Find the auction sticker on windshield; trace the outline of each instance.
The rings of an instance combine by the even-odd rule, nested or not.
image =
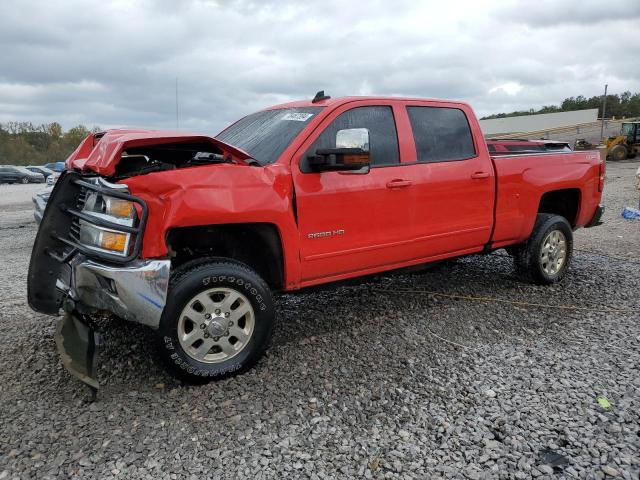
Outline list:
[[[302,113],[290,112],[283,116],[281,120],[299,121],[303,122],[308,120],[309,118],[313,116],[313,114],[311,113]]]

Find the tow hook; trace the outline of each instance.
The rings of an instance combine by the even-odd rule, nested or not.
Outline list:
[[[98,349],[102,343],[101,336],[91,326],[84,316],[73,312],[67,313],[59,320],[54,337],[58,351],[64,366],[71,374],[87,385],[90,391],[90,401],[95,402],[99,386],[96,369]]]

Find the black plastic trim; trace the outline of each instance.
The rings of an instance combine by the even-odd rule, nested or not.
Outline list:
[[[114,230],[122,231],[128,233],[139,233],[140,229],[137,227],[119,224],[118,223],[109,221],[102,218],[73,209],[66,207],[63,209],[70,214],[97,226]]]
[[[592,219],[591,220],[586,226],[585,224],[585,228],[589,228],[600,225],[604,222],[601,221],[602,215],[603,215],[605,210],[605,206],[601,204],[597,207],[597,208]]]

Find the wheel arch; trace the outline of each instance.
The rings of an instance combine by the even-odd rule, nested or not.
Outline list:
[[[576,228],[582,194],[580,188],[567,188],[563,189],[553,190],[544,193],[541,197],[538,206],[537,213],[543,213],[556,214],[562,216],[568,221],[572,228]]]
[[[274,291],[283,290],[285,283],[283,247],[280,233],[276,225],[269,223],[245,223],[243,224],[218,224],[171,228],[166,235],[166,243],[172,259],[172,268],[176,268],[188,262],[196,259],[215,256],[227,258],[242,262],[257,272]]]

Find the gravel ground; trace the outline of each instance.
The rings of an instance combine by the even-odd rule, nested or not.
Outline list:
[[[88,405],[86,391],[63,369],[55,351],[53,318],[30,312],[24,298],[28,258],[36,230],[28,192],[12,187],[0,187],[0,241],[6,249],[0,269],[3,294],[0,318],[0,479],[11,478],[194,478],[546,478],[639,478],[640,460],[640,256],[640,222],[620,219],[623,205],[638,205],[632,177],[640,161],[610,164],[605,198],[608,206],[604,226],[576,233],[576,257],[567,278],[558,286],[540,287],[518,282],[504,252],[462,259],[421,274],[378,277],[361,285],[334,287],[320,292],[282,296],[278,301],[280,320],[273,347],[255,369],[241,376],[200,387],[182,387],[151,363],[146,331],[134,325],[113,321],[101,356],[99,401]],[[483,296],[522,303],[473,300],[410,292],[434,291],[463,296]],[[610,401],[606,411],[596,400],[601,395]],[[547,308],[526,303],[580,308]],[[555,469],[551,453],[561,454]]]

